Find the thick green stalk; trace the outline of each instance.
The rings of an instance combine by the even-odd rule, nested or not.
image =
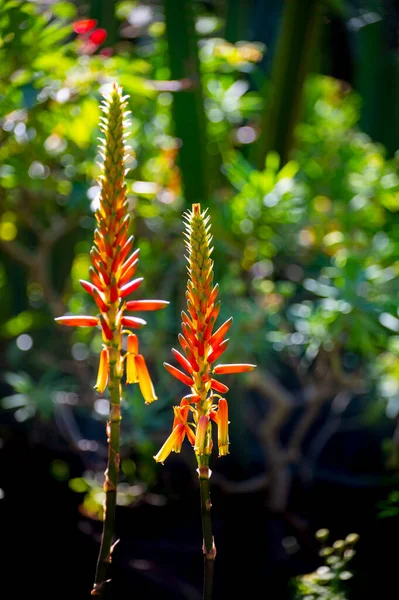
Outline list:
[[[105,494],[103,531],[94,584],[91,594],[97,597],[103,597],[107,580],[107,573],[108,567],[112,560],[113,540],[115,524],[115,518],[117,494],[117,485],[120,461],[120,434],[121,408],[121,370],[120,333],[117,329],[114,333],[114,337],[109,346],[109,375],[110,409],[109,420],[107,424],[108,448],[108,461],[105,473],[104,490]],[[112,312],[116,312],[115,306]]]
[[[107,38],[105,44],[108,46],[112,46],[119,40],[119,24],[117,20],[115,12],[116,4],[116,0],[91,0],[90,7],[90,16],[94,18],[98,21],[98,27],[103,28],[107,31]]]
[[[210,476],[211,472],[208,466],[201,465],[198,470],[200,486],[201,506],[201,510],[203,537],[204,569],[204,577],[203,600],[212,600],[213,583],[214,567],[216,555],[216,549],[212,533],[211,512],[210,483]]]
[[[224,3],[226,4],[225,13],[225,32],[224,36],[227,41],[234,44],[239,41],[248,39],[249,18],[254,8],[252,0],[228,0]]]
[[[180,88],[173,93],[173,117],[176,136],[182,141],[178,157],[185,197],[187,204],[199,202],[206,205],[208,201],[209,184],[208,179],[206,124],[204,105],[200,74],[197,37],[195,29],[194,8],[192,0],[164,0],[164,8],[171,79],[179,82]]]
[[[258,169],[264,169],[266,154],[274,149],[280,156],[282,165],[288,161],[294,138],[294,132],[300,116],[304,82],[311,68],[317,46],[318,33],[321,22],[323,0],[286,0],[272,73],[271,82],[266,84],[263,94],[268,96],[260,123],[260,136],[252,151],[252,160]]]
[[[384,18],[384,13],[388,10],[389,2],[385,3],[380,0],[368,0],[365,5],[364,16],[359,14],[360,27],[353,35],[355,47],[355,87],[360,93],[362,100],[360,123],[362,130],[369,134],[373,140],[383,143],[392,157],[399,146],[399,64],[396,46],[394,42],[393,27],[391,37],[389,33],[390,23],[388,17]],[[372,20],[366,21],[366,16],[372,16]]]

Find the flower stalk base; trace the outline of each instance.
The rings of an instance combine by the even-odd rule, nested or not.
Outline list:
[[[201,512],[203,536],[204,574],[203,600],[212,600],[214,568],[216,555],[216,548],[212,532],[211,514],[210,479],[211,472],[208,466],[199,466],[198,473],[200,486],[201,508]]]
[[[117,494],[117,483],[119,471],[120,457],[121,385],[120,381],[121,377],[118,366],[120,363],[120,351],[117,347],[110,350],[110,376],[109,380],[110,402],[110,413],[107,425],[108,447],[108,461],[105,473],[104,490],[105,494],[104,509],[104,520],[102,537],[94,584],[91,595],[98,598],[103,597],[105,585],[110,580],[106,580],[108,567],[112,560],[113,542]]]

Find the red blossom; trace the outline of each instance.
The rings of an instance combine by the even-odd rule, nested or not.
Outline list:
[[[73,29],[75,33],[79,34],[83,34],[87,33],[92,30],[96,26],[97,22],[97,20],[93,19],[83,19],[78,21],[73,24]]]
[[[93,30],[89,37],[89,40],[94,44],[99,46],[100,45],[105,41],[107,37],[107,33],[105,29],[100,28]]]

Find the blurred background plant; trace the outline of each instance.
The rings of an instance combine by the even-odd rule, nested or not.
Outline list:
[[[236,388],[231,402],[232,454],[218,463],[212,478],[224,512],[215,515],[226,536],[218,551],[232,573],[246,567],[257,573],[259,585],[275,586],[280,598],[290,576],[316,568],[317,552],[307,532],[323,522],[339,537],[343,528],[359,530],[362,573],[350,594],[380,589],[379,567],[390,561],[386,541],[398,524],[397,518],[376,521],[376,507],[398,486],[399,332],[398,296],[399,246],[398,93],[397,6],[394,0],[305,0],[301,17],[295,0],[262,0],[71,2],[0,0],[0,363],[2,372],[0,424],[5,468],[0,485],[4,489],[3,510],[26,510],[25,490],[36,489],[39,471],[43,490],[59,485],[59,502],[80,503],[80,512],[70,509],[79,545],[94,541],[86,552],[95,559],[98,530],[92,517],[102,517],[98,474],[103,471],[106,447],[103,429],[109,402],[93,393],[100,336],[89,331],[55,331],[53,316],[88,312],[87,298],[76,282],[86,277],[98,193],[97,174],[98,105],[102,94],[116,79],[130,96],[132,120],[128,144],[133,148],[127,187],[145,280],[144,295],[162,297],[172,302],[164,312],[152,315],[142,336],[161,401],[146,410],[130,391],[123,408],[124,469],[120,510],[136,523],[157,522],[163,545],[143,532],[142,549],[121,547],[115,558],[120,581],[133,576],[152,597],[171,586],[183,598],[194,597],[202,575],[166,562],[172,538],[183,530],[161,527],[159,514],[195,500],[185,494],[197,484],[188,475],[189,452],[159,470],[151,457],[170,428],[170,407],[180,392],[180,384],[172,385],[161,366],[178,333],[185,278],[180,214],[196,200],[210,207],[215,241],[215,278],[219,283],[224,317],[234,314],[234,337],[242,342],[228,349],[228,360],[256,363],[260,367]],[[242,544],[251,548],[262,532],[262,551],[256,561],[251,553],[240,566],[230,549],[228,530],[239,502],[243,522],[234,529]],[[237,593],[241,582],[226,583],[221,565],[215,589]],[[342,496],[345,515],[337,514],[334,492]],[[186,526],[187,556],[196,530]],[[67,466],[58,478],[52,466],[54,459]],[[32,505],[46,524],[47,515],[28,493]],[[15,460],[41,468],[10,469]],[[372,557],[376,543],[382,546],[377,559]],[[21,488],[21,506],[14,498]]]
[[[348,597],[344,589],[345,582],[352,578],[352,574],[348,567],[348,565],[357,552],[353,548],[358,540],[358,535],[353,533],[348,535],[344,540],[337,540],[330,546],[327,545],[329,535],[329,531],[325,529],[321,529],[316,532],[315,536],[318,541],[322,543],[322,547],[319,553],[324,560],[325,564],[321,566],[313,573],[307,574],[297,578],[295,582],[296,592],[295,599],[305,598],[307,600],[315,600],[319,599],[330,600],[344,600]]]

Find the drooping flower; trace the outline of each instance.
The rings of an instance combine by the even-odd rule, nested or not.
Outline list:
[[[107,385],[109,376],[109,363],[108,348],[103,348],[100,354],[100,360],[98,374],[96,383],[95,388],[101,394],[105,389]]]
[[[98,316],[81,316],[67,315],[56,319],[60,324],[70,326],[101,326],[104,346],[101,354],[96,389],[102,393],[109,382],[109,371],[111,363],[115,365],[115,372],[120,380],[126,363],[127,383],[138,383],[146,403],[154,401],[156,397],[144,358],[139,352],[137,336],[129,330],[139,329],[146,325],[146,321],[141,318],[125,314],[130,311],[139,311],[158,310],[167,306],[169,302],[158,300],[148,300],[124,301],[128,296],[140,287],[143,278],[132,279],[137,269],[139,260],[139,249],[133,250],[134,237],[129,235],[130,216],[128,210],[125,179],[126,169],[125,163],[126,149],[124,138],[127,121],[126,100],[118,86],[114,85],[111,94],[105,98],[102,108],[104,115],[101,126],[104,137],[99,151],[103,158],[102,172],[99,181],[101,187],[100,204],[95,214],[97,225],[94,234],[94,243],[90,253],[92,264],[89,273],[91,281],[80,280],[81,285],[92,297],[99,312]],[[122,338],[126,335],[128,339],[126,356],[122,356]],[[86,23],[81,22],[81,27],[91,27],[92,22]]]
[[[228,387],[216,379],[215,375],[246,372],[253,370],[256,365],[248,364],[219,364],[214,366],[215,362],[227,348],[229,340],[224,338],[232,324],[232,317],[215,330],[215,326],[220,310],[220,303],[217,299],[219,286],[214,284],[213,266],[209,218],[205,211],[201,212],[200,204],[194,204],[191,211],[185,213],[185,231],[189,277],[186,294],[187,302],[187,312],[182,312],[182,332],[178,338],[183,354],[175,348],[171,350],[181,369],[164,362],[165,370],[190,388],[190,393],[182,399],[180,406],[174,407],[175,416],[171,434],[154,459],[158,462],[163,462],[172,451],[179,452],[186,435],[194,448],[199,466],[207,465],[212,449],[212,423],[216,424],[218,432],[219,457],[228,454],[228,407],[226,399],[222,396],[228,391]]]

